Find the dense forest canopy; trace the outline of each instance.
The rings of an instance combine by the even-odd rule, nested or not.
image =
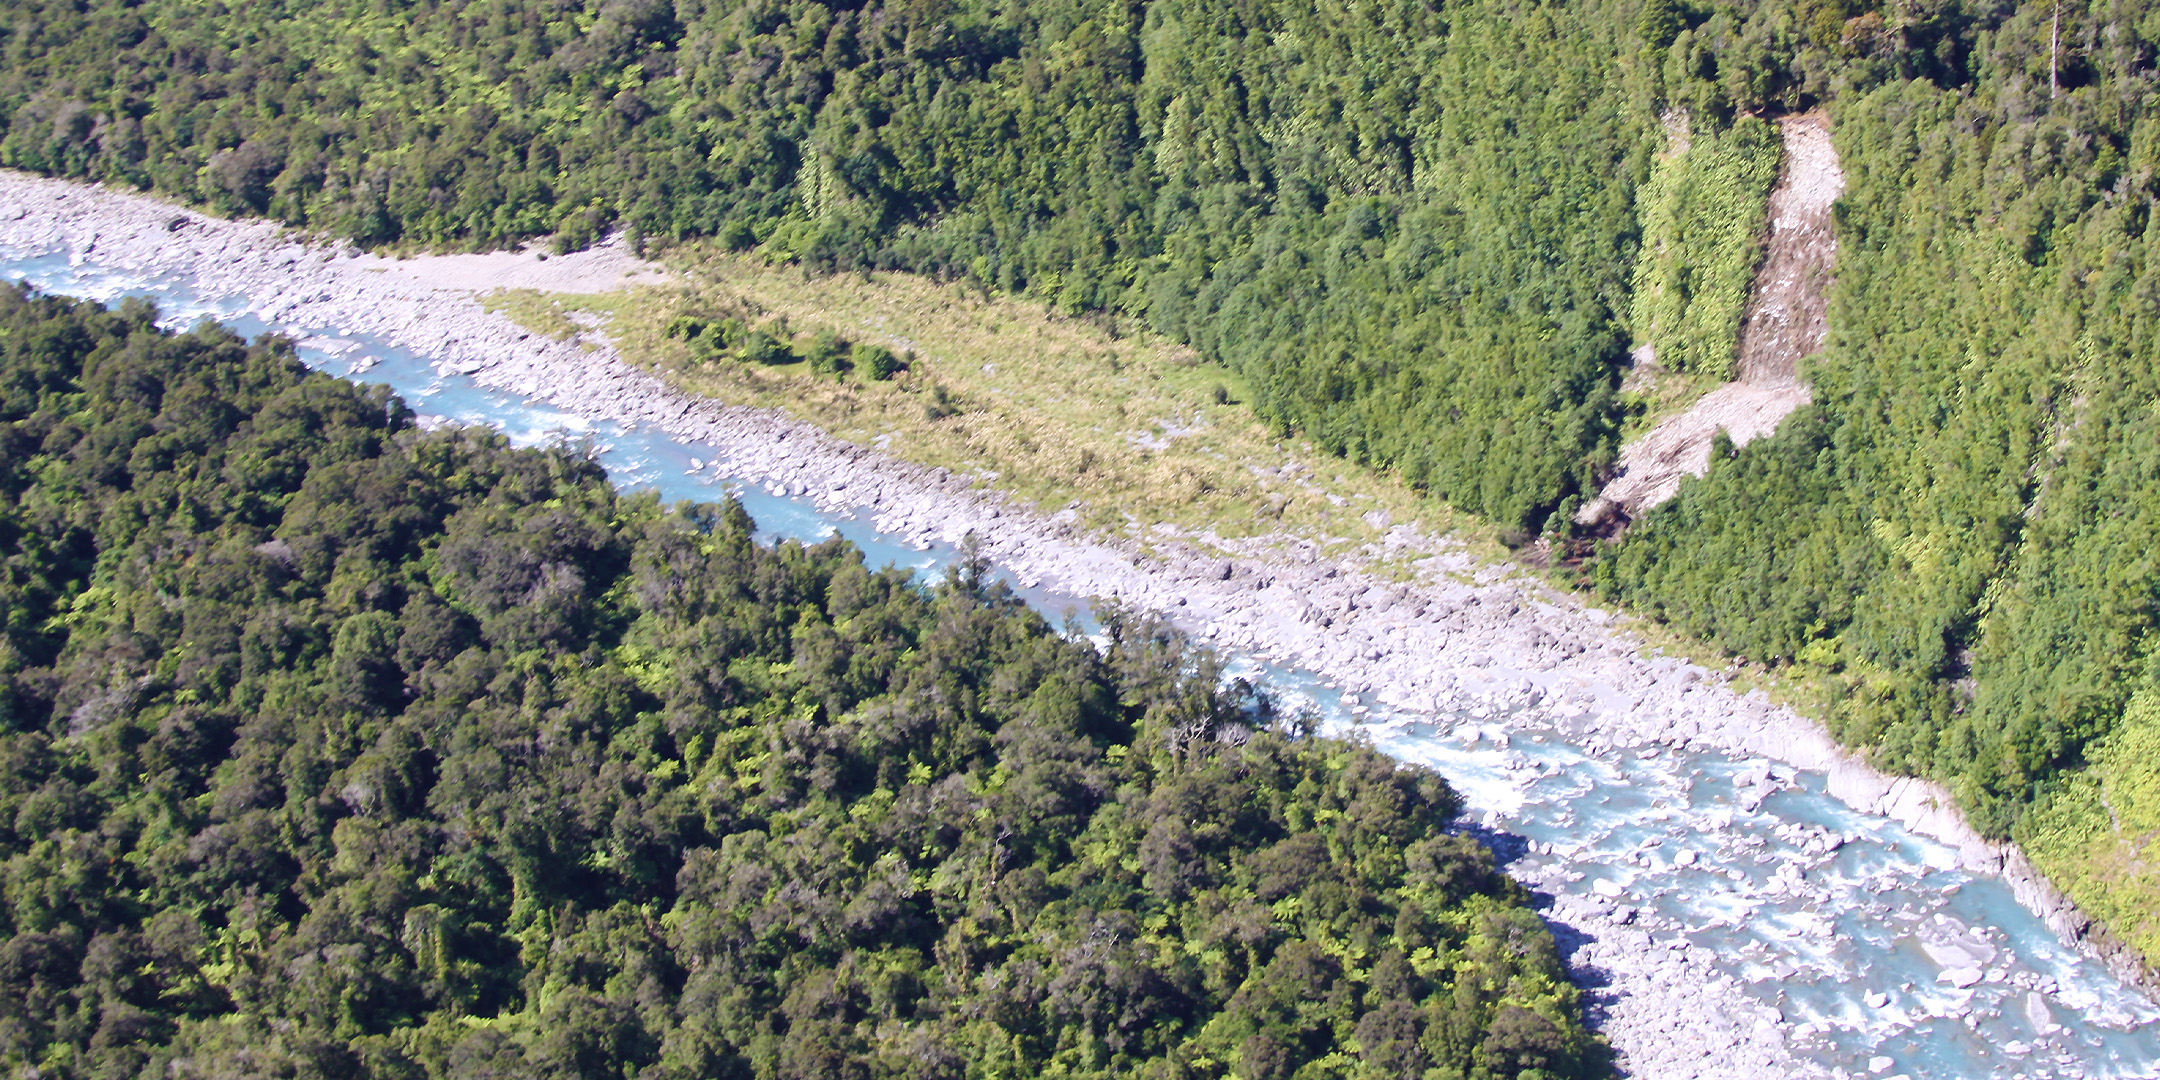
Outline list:
[[[874,266],[965,277],[1065,309],[1144,319],[1246,375],[1261,416],[1508,526],[1574,546],[1599,588],[1747,657],[1829,673],[1832,728],[1888,766],[1947,779],[1984,830],[2007,835],[2115,730],[2128,700],[2154,686],[2160,575],[2149,538],[2160,525],[2158,274],[2149,238],[2160,146],[2153,96],[2160,9],[2148,0],[1417,0],[1308,4],[1231,0],[915,0],[891,3],[508,0],[221,5],[169,0],[21,0],[0,28],[0,165],[128,183],[379,243],[489,246],[548,233],[573,246],[616,226],[643,238],[708,237],[825,269]],[[1616,387],[1630,344],[1643,338],[1689,373],[1724,373],[1770,153],[1764,117],[1826,108],[1846,174],[1829,347],[1806,371],[1816,402],[1609,546],[1567,535],[1570,510],[1609,466],[1631,403]],[[1687,167],[1659,157],[1675,127],[1695,133]]]
[[[552,232],[573,245],[616,226],[650,237],[710,236],[824,267],[877,266],[970,277],[1074,311],[1104,308],[1143,317],[1251,374],[1262,412],[1358,459],[1395,467],[1448,499],[1510,521],[1537,520],[1611,456],[1611,392],[1633,250],[1632,197],[1655,127],[1618,87],[1640,79],[1628,12],[1616,3],[1549,9],[1494,2],[1459,5],[966,0],[864,5],[627,0],[218,5],[27,0],[0,30],[0,165],[137,184],[366,241],[487,246]],[[1734,33],[1732,16],[1716,17],[1708,35]]]
[[[1706,141],[1737,116],[1812,102],[1859,53],[1894,55],[1871,72],[1961,75],[1964,15],[1900,16],[1894,34],[1833,2],[1709,4],[1599,0],[1569,5],[1507,2],[1227,3],[1220,0],[926,0],[908,3],[495,0],[210,6],[177,0],[25,0],[0,35],[0,165],[130,183],[375,242],[489,246],[549,233],[573,246],[616,226],[650,237],[712,237],[821,267],[880,266],[967,277],[1071,310],[1137,315],[1247,374],[1263,416],[1504,523],[1536,527],[1612,460],[1640,225],[1635,202],[1668,109],[1689,110]],[[1713,351],[1729,337],[1714,325],[1691,330]],[[1747,268],[1718,265],[1707,276],[1744,281]]]
[[[592,461],[564,450],[516,450],[476,429],[422,431],[389,393],[306,372],[277,338],[248,343],[209,323],[174,336],[138,301],[115,309],[0,289],[0,593],[0,1067],[47,1077],[924,1077],[1559,1078],[1603,1071],[1550,936],[1480,843],[1443,831],[1459,802],[1441,778],[1354,744],[1275,731],[1209,660],[1159,624],[1111,610],[1105,647],[1055,630],[969,563],[927,588],[899,569],[871,570],[847,543],[758,545],[742,508],[619,495]]]

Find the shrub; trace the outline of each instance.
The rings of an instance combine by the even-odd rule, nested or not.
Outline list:
[[[854,346],[851,356],[853,366],[875,381],[886,381],[905,366],[888,348],[875,345],[859,344]]]
[[[827,328],[816,334],[805,356],[811,367],[820,373],[836,375],[842,375],[853,366],[849,356],[849,345],[833,329]]]
[[[791,346],[784,340],[763,329],[750,331],[742,346],[742,358],[750,362],[768,365],[778,365],[793,362],[797,358]]]

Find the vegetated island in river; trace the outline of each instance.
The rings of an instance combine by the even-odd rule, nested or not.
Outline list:
[[[1355,744],[1277,729],[1198,651],[1159,623],[1109,610],[1104,646],[1056,630],[969,563],[927,588],[899,569],[871,571],[847,543],[757,545],[741,507],[620,496],[597,465],[566,449],[516,450],[482,429],[420,430],[395,396],[304,371],[281,340],[245,342],[211,324],[174,336],[138,301],[117,308],[0,290],[0,515],[8,619],[0,646],[0,851],[6,855],[0,1065],[45,1076],[208,1075],[666,1077],[1557,1077],[1601,1075],[1606,1052],[1584,1029],[1550,936],[1481,844],[1443,829],[1459,804],[1443,779]]]

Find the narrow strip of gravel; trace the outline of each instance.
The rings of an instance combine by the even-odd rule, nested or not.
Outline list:
[[[1831,792],[1859,810],[1887,815],[1957,848],[1969,869],[2000,875],[2068,941],[2085,938],[2085,920],[2014,849],[1984,841],[1962,821],[1939,786],[1881,775],[1836,746],[1818,726],[1754,693],[1738,694],[1718,672],[1653,656],[1610,618],[1498,567],[1482,566],[1455,546],[1397,526],[1369,554],[1415,558],[1420,579],[1399,584],[1291,542],[1164,538],[1149,557],[1128,541],[1085,535],[1066,520],[1021,509],[957,476],[900,462],[776,414],[685,397],[605,348],[589,350],[531,334],[473,302],[485,275],[431,276],[424,262],[402,272],[341,245],[316,243],[262,222],[225,222],[141,196],[0,171],[0,253],[65,252],[152,283],[186,281],[202,296],[239,296],[271,323],[367,334],[433,358],[441,371],[538,398],[585,417],[649,425],[717,449],[720,472],[867,516],[883,531],[916,540],[957,541],[973,532],[984,554],[1022,579],[1073,595],[1115,597],[1162,613],[1216,646],[1316,672],[1367,702],[1409,712],[1534,718],[1615,750],[1657,743],[1717,748],[1827,773]],[[1609,982],[1592,993],[1593,1013],[1634,1076],[1803,1075],[1778,1015],[1698,958],[1624,931],[1608,907],[1563,896],[1548,914]],[[621,252],[600,252],[594,274],[638,272]],[[572,274],[580,264],[565,259],[555,272]]]

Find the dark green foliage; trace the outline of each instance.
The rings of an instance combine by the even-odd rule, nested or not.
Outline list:
[[[876,381],[886,381],[905,366],[890,350],[882,346],[863,344],[853,346],[850,355],[851,366],[862,371],[866,377]]]
[[[567,250],[620,226],[643,240],[701,236],[817,270],[903,268],[1157,327],[1236,371],[1261,417],[1493,519],[1509,540],[1555,537],[1613,457],[1625,314],[1673,339],[1676,367],[1720,373],[1751,248],[1745,221],[1769,169],[1766,116],[1826,105],[1848,176],[1830,348],[1810,370],[1818,404],[1646,520],[1592,569],[1604,588],[1725,645],[1773,663],[1804,656],[1837,675],[1832,726],[1889,765],[1945,777],[1995,833],[2105,732],[2151,669],[2160,585],[2144,539],[2160,521],[2150,415],[2155,287],[2146,253],[2160,143],[2149,85],[2159,43],[2148,1],[1889,5],[1843,0],[1231,4],[1218,0],[877,3],[603,0],[207,5],[177,0],[22,0],[0,35],[0,165],[134,185],[374,242],[489,247],[549,233]],[[701,362],[787,362],[792,337],[744,313],[673,326]],[[1711,153],[1640,195],[1669,109],[1684,113]],[[232,480],[259,515],[305,459],[266,450]],[[578,608],[500,628],[542,646],[598,631]],[[249,639],[265,664],[302,655],[274,624]],[[889,378],[901,362],[870,345],[846,353],[868,379]],[[74,577],[24,569],[10,587],[43,597]],[[352,638],[355,701],[373,701],[364,635]],[[11,613],[26,658],[57,632]],[[842,342],[803,354],[837,375]]]
[[[1514,523],[1534,518],[1587,481],[1612,448],[1611,391],[1636,230],[1631,201],[1656,130],[1625,91],[1633,7],[1623,0],[1563,7],[1498,2],[1232,5],[1210,0],[894,4],[581,2],[201,5],[182,0],[27,1],[0,37],[0,165],[123,182],[376,242],[493,246],[551,232],[562,251],[620,225],[645,238],[707,236],[821,269],[892,267],[963,278],[1058,306],[1137,314],[1247,375],[1261,414],[1362,462],[1395,467],[1441,496]]]
[[[804,356],[813,369],[825,374],[841,375],[853,367],[849,345],[834,331],[828,328],[819,331],[814,337]]]
[[[687,342],[695,359],[708,362],[735,358],[751,336],[741,319],[730,317],[710,319],[684,315],[671,319],[664,329],[665,336]]]
[[[1441,830],[1459,803],[1439,777],[1354,744],[1257,731],[1208,656],[1131,613],[1105,612],[1108,648],[1056,632],[971,563],[924,589],[899,570],[871,571],[846,543],[757,545],[742,508],[619,496],[591,461],[465,429],[419,432],[395,397],[304,372],[280,342],[245,343],[212,326],[172,337],[138,304],[116,310],[0,291],[0,528],[7,538],[6,623],[0,642],[0,1065],[45,1076],[636,1077],[1290,1076],[1559,1077],[1600,1071],[1545,929],[1479,844]]]
[[[1142,115],[1159,126],[1157,217],[1170,215],[1160,271],[1144,283],[1153,319],[1246,375],[1261,415],[1304,430],[1323,447],[1370,464],[1396,467],[1418,487],[1511,524],[1529,520],[1587,481],[1610,450],[1612,375],[1625,344],[1615,322],[1635,247],[1631,199],[1650,137],[1616,92],[1619,21],[1601,10],[1505,9],[1472,3],[1450,11],[1386,5],[1253,19],[1197,4],[1154,5]]]
[[[2152,58],[2160,47],[2149,3],[2060,5],[2062,49],[2052,61],[2059,95],[2049,96],[2051,6],[1950,7],[1895,33],[1865,7],[1816,4],[1798,9],[1799,26],[1825,54],[1813,77],[1836,93],[1830,112],[1849,187],[1838,208],[1839,248],[1829,347],[1807,370],[1817,403],[1646,518],[1596,570],[1609,588],[1691,630],[1761,660],[1807,659],[1836,674],[1829,714],[1838,734],[1892,766],[1948,780],[1983,830],[2010,833],[2026,807],[2114,727],[2131,695],[2151,683],[2160,587],[2151,538],[2160,526],[2160,432],[2155,425],[2160,273],[2151,226],[2157,183]]]
[[[743,338],[741,348],[742,359],[748,362],[769,365],[790,363],[798,359],[786,338],[785,332],[769,328],[749,331]]]

